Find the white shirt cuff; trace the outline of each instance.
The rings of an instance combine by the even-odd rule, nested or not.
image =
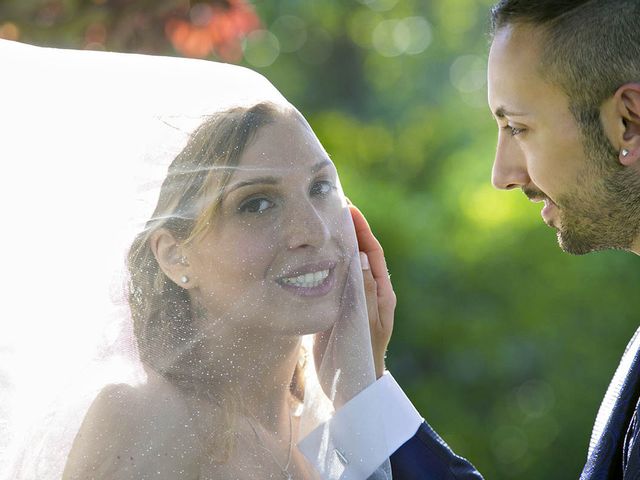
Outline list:
[[[389,372],[385,372],[383,376],[357,395],[336,412],[332,418],[315,429],[298,444],[298,448],[316,468],[324,478],[338,478],[342,480],[363,479],[368,477],[403,444],[415,434],[423,420],[415,408]]]

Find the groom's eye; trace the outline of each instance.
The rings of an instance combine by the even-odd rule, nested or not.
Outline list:
[[[507,125],[503,127],[511,136],[516,136],[524,132],[525,128],[516,127],[509,125]]]

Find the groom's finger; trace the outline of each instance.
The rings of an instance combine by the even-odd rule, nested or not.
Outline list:
[[[364,252],[360,252],[360,258],[362,270],[370,332],[372,348],[376,378],[380,378],[383,374],[385,369],[385,360],[386,349],[390,339],[391,333],[383,325],[380,318],[378,306],[377,284],[371,272],[367,256]]]
[[[380,322],[378,308],[378,291],[377,284],[372,274],[367,256],[364,252],[360,252],[360,261],[363,275],[363,279],[368,315],[372,336],[373,339],[380,329]]]
[[[392,287],[390,282],[385,258],[383,248],[373,234],[369,225],[365,217],[355,205],[349,205],[356,233],[359,249],[367,255],[373,276],[378,286],[378,296],[388,296],[393,293]]]
[[[375,281],[377,294],[378,328],[380,328],[379,332],[382,337],[386,337],[385,350],[393,331],[395,307],[397,302],[396,297],[388,272],[383,250],[380,244],[373,234],[365,217],[354,204],[349,206],[353,220],[360,251],[364,252],[368,258],[372,274]]]

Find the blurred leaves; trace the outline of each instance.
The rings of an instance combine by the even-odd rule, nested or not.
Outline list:
[[[42,45],[184,55],[241,62],[265,74],[307,117],[339,169],[345,192],[365,213],[385,248],[399,302],[388,365],[421,412],[459,454],[469,457],[489,479],[575,479],[582,467],[596,410],[623,349],[637,325],[640,305],[636,290],[639,277],[638,259],[615,251],[574,258],[559,251],[553,233],[539,219],[539,205],[533,205],[519,192],[497,192],[489,185],[496,131],[484,101],[489,0],[357,0],[210,1],[189,3],[181,0],[4,0],[0,5],[0,36]]]

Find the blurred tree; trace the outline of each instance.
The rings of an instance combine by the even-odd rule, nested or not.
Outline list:
[[[0,17],[4,22],[0,27],[0,36],[15,40],[23,38],[45,45],[53,43],[57,46],[143,53],[167,54],[172,46],[176,53],[186,56],[204,58],[213,55],[222,60],[238,62],[242,59],[241,41],[251,32],[261,27],[260,21],[252,5],[243,0],[210,0],[206,1],[166,0],[60,0],[27,1],[8,1],[0,5]]]

